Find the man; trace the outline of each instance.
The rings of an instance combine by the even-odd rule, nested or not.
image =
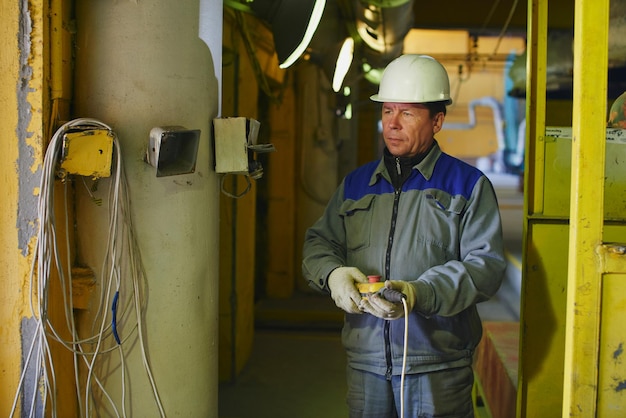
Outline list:
[[[609,115],[609,119],[606,127],[613,128],[617,128],[626,129],[626,92],[624,92],[615,100],[610,108]]]
[[[351,417],[396,417],[402,411],[406,417],[474,417],[471,393],[473,383],[472,356],[483,332],[476,305],[494,295],[500,286],[505,268],[500,216],[494,190],[488,179],[477,169],[442,152],[433,136],[441,130],[450,98],[449,78],[443,66],[431,57],[420,55],[403,55],[390,63],[384,71],[378,93],[370,98],[382,104],[382,128],[386,148],[380,161],[371,162],[348,174],[331,199],[323,215],[306,233],[303,254],[303,272],[312,287],[329,293],[339,308],[346,312],[342,338],[348,357],[348,404]],[[406,318],[403,301],[390,302],[377,293],[363,299],[356,285],[367,281],[366,275],[381,275],[385,280],[384,287],[402,292],[408,313]],[[409,323],[405,367],[403,366],[405,319]]]

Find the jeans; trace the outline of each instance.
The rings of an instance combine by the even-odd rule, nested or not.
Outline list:
[[[401,381],[401,376],[393,376],[390,382],[384,376],[354,369],[348,366],[347,371],[348,387],[347,402],[351,418],[428,418],[432,417],[473,418],[474,414],[472,400],[473,372],[471,367],[467,367],[430,372],[426,373],[405,375],[404,388],[404,417],[400,417],[401,407],[400,389]]]

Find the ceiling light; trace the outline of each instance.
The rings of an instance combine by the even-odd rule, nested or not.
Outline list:
[[[339,92],[343,84],[344,79],[348,72],[352,63],[354,50],[354,40],[350,37],[345,39],[338,55],[333,76],[332,87],[334,92]]]
[[[302,54],[309,44],[318,26],[324,11],[326,0],[254,0],[249,6],[258,17],[270,24],[273,33],[275,49],[278,55],[279,67],[284,69],[292,65]]]

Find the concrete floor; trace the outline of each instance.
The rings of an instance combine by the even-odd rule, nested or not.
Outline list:
[[[254,350],[249,362],[235,383],[221,383],[219,395],[219,417],[224,418],[295,418],[343,418],[347,417],[347,409],[344,398],[346,392],[345,371],[345,355],[337,332],[332,332],[285,330],[281,331],[267,330],[256,330]]]

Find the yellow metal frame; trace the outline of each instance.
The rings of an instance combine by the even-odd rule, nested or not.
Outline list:
[[[572,159],[567,298],[566,309],[566,344],[564,370],[563,417],[596,417],[596,412],[599,350],[602,276],[596,251],[603,241],[605,150],[606,122],[605,118],[608,64],[608,30],[609,0],[576,0],[575,8],[573,123]]]
[[[609,0],[576,0],[574,32],[574,83],[571,146],[571,161],[557,161],[553,151],[565,151],[556,158],[569,158],[569,149],[561,148],[566,143],[546,135],[547,0],[528,0],[527,118],[524,240],[522,303],[520,334],[520,364],[517,417],[561,416],[566,417],[619,417],[626,413],[626,399],[621,392],[626,378],[626,364],[623,360],[623,325],[620,320],[626,312],[626,244],[609,242],[622,241],[626,230],[626,217],[613,201],[621,198],[624,182],[619,165],[621,157],[606,161],[606,110],[608,58]],[[553,205],[555,198],[565,198],[569,181],[569,210],[564,204]],[[617,187],[607,186],[607,178],[620,181]]]
[[[527,42],[526,117],[526,141],[524,186],[525,194],[524,202],[522,286],[521,302],[519,370],[518,376],[517,417],[539,416],[535,411],[546,411],[549,415],[554,408],[549,399],[541,399],[539,394],[546,395],[550,389],[556,386],[551,384],[549,376],[555,373],[551,369],[542,367],[543,362],[553,365],[552,359],[559,350],[559,343],[554,343],[554,329],[558,329],[558,318],[551,312],[542,312],[542,317],[537,317],[538,305],[551,300],[556,291],[547,287],[550,283],[539,289],[539,283],[544,283],[540,256],[543,252],[542,229],[535,231],[535,223],[542,221],[544,203],[545,151],[544,140],[546,112],[546,82],[548,15],[548,0],[528,0]],[[545,349],[539,348],[547,341],[549,346]],[[551,305],[547,307],[555,311],[559,308]],[[549,229],[547,235],[554,234]],[[560,397],[560,393],[552,395]]]
[[[527,101],[527,111],[525,167],[534,167],[528,171],[529,175],[525,176],[525,190],[532,190],[532,200],[525,199],[525,213],[530,214],[543,212],[543,185],[545,152],[542,144],[544,140],[546,104],[546,87],[548,8],[548,0],[529,0],[528,7],[527,38],[527,80],[526,87],[527,97],[532,99]],[[532,142],[536,139],[537,145]]]

